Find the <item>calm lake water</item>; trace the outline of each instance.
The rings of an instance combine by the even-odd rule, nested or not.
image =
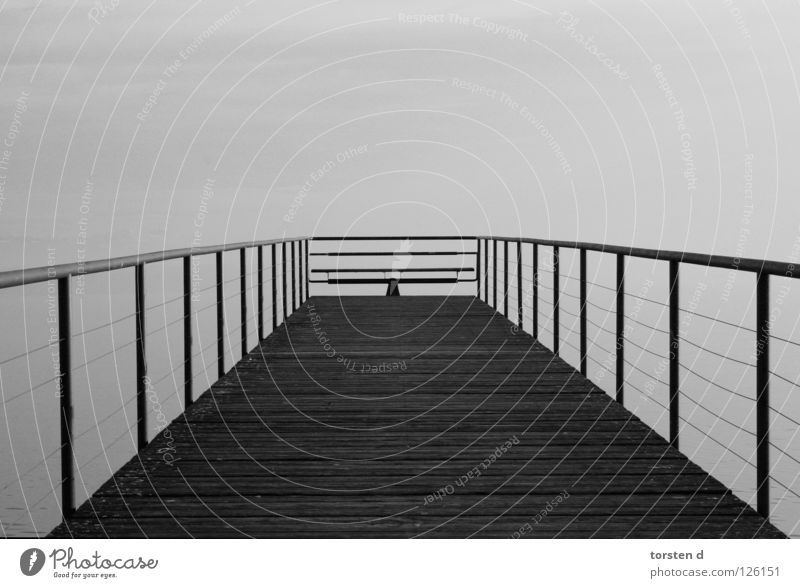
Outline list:
[[[681,270],[681,306],[696,313],[682,312],[681,383],[681,450],[750,504],[755,505],[755,411],[754,276],[683,266]],[[4,536],[42,536],[59,522],[60,466],[57,386],[54,378],[55,360],[47,341],[56,315],[53,286],[46,283],[0,291],[3,336],[0,340],[0,378],[4,435],[0,439],[0,524]],[[133,270],[86,276],[82,286],[73,280],[72,323],[75,335],[72,341],[77,499],[81,503],[135,453],[135,375]],[[773,376],[771,383],[771,415],[773,523],[792,536],[800,535],[800,402],[793,382],[800,380],[800,285],[786,278],[772,279],[773,335],[771,357]],[[627,324],[625,405],[664,437],[668,433],[667,380],[667,264],[631,259],[626,273],[626,308]],[[182,266],[180,260],[148,266],[146,276],[148,370],[160,407],[149,404],[149,437],[182,412],[183,390]],[[609,393],[614,388],[614,257],[589,253],[589,290],[589,378]],[[216,376],[214,256],[199,257],[196,276],[195,361],[194,397],[205,391]],[[567,250],[561,250],[561,354],[568,362],[578,366],[578,256]],[[225,254],[225,288],[229,367],[239,358],[238,251]],[[552,263],[549,249],[541,247],[540,340],[552,347]],[[530,305],[531,249],[525,246],[523,258],[525,330],[532,329]],[[474,294],[474,283],[459,286],[403,287],[403,293]],[[371,293],[383,295],[384,286],[343,289],[342,294]],[[417,248],[454,249],[452,244],[418,242]],[[312,295],[335,295],[333,286],[313,286]],[[511,248],[510,272],[516,276],[516,251]],[[251,319],[250,345],[256,345],[255,318]],[[255,291],[251,288],[248,308],[255,314]],[[247,254],[250,271],[255,272],[255,255]],[[265,255],[265,277],[270,275],[269,255]],[[267,317],[272,311],[268,293],[265,302]],[[510,308],[517,308],[513,287]],[[364,267],[375,259],[363,258]]]

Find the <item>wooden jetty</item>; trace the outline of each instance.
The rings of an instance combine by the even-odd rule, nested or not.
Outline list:
[[[175,537],[354,538],[358,537],[501,538],[777,538],[785,536],[725,487],[570,366],[477,297],[430,296],[352,297],[310,297],[272,334],[267,337],[52,532],[51,537]],[[175,448],[164,458],[168,442]]]

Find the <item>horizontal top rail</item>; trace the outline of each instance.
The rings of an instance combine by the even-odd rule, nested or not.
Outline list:
[[[83,275],[118,270],[138,265],[181,258],[191,255],[205,255],[219,252],[284,243],[292,243],[306,240],[319,241],[392,241],[405,240],[428,241],[463,240],[493,240],[503,242],[525,243],[624,255],[641,258],[685,263],[702,266],[762,273],[796,278],[798,267],[795,263],[689,252],[630,247],[587,242],[511,237],[475,236],[424,236],[342,236],[304,237],[240,242],[221,245],[176,249],[77,263],[71,263],[0,272],[0,289],[27,284],[37,283],[74,275]],[[391,252],[391,255],[468,255],[476,252]],[[369,253],[365,252],[315,252],[310,255],[339,255],[348,256],[389,255],[388,252]]]
[[[175,249],[78,263],[71,263],[0,272],[0,289],[21,285],[37,283],[70,276],[91,274],[117,270],[144,264],[181,258],[189,256],[196,256],[283,243],[291,243],[308,240],[305,236],[288,239],[278,239],[240,242],[220,245]]]
[[[473,246],[462,246],[472,250],[458,251],[451,246],[444,250],[437,251],[425,246],[424,251],[410,251],[410,243],[406,243],[400,250],[388,251],[385,245],[375,251],[327,251],[311,252],[312,256],[339,258],[341,264],[343,259],[358,257],[404,257],[407,265],[415,258],[430,258],[438,256],[452,258],[439,263],[463,264],[459,266],[437,267],[326,267],[310,269],[309,275],[314,276],[321,274],[327,276],[322,280],[311,280],[311,283],[344,284],[384,284],[388,282],[390,295],[397,295],[396,283],[437,284],[467,282],[477,281],[477,270],[473,267],[465,267],[466,261],[463,256],[475,256],[477,265],[479,265],[478,252]],[[367,236],[313,237],[311,241],[366,242],[407,241],[475,241],[475,236],[429,236],[419,235],[417,236]],[[383,279],[373,277],[345,278],[345,274],[354,275],[383,274]],[[472,279],[462,278],[463,273],[474,273],[476,277]],[[411,274],[426,274],[426,277],[407,277]],[[455,273],[454,277],[441,277]],[[431,277],[438,273],[440,277]]]
[[[310,273],[396,273],[405,273],[430,272],[434,273],[443,272],[473,272],[475,268],[465,267],[445,267],[443,268],[353,268],[331,268],[313,269]]]
[[[448,284],[476,282],[478,279],[462,279],[457,277],[437,278],[422,277],[414,278],[400,277],[396,282],[406,284]],[[372,285],[376,284],[387,285],[387,279],[375,278],[331,278],[324,280],[311,280],[310,283],[315,283],[333,285],[347,284],[350,285]]]
[[[683,263],[718,268],[757,272],[794,278],[800,277],[797,273],[800,267],[795,263],[707,254],[610,245],[586,242],[540,239],[480,236],[476,239],[493,240],[503,242],[526,243],[572,249],[581,249],[611,254],[622,254],[633,257],[667,261],[677,261]]]
[[[383,241],[406,240],[431,241],[438,240],[474,240],[478,237],[472,236],[457,235],[459,236],[348,236],[334,237],[330,236],[318,237],[313,237],[311,241]]]
[[[337,251],[335,252],[314,252],[309,254],[313,256],[358,256],[362,257],[385,256],[400,256],[404,255],[413,256],[447,256],[470,255],[476,255],[478,251],[391,251],[369,252],[355,252],[351,251],[345,252]]]

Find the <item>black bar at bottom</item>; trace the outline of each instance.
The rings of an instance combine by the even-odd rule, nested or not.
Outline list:
[[[247,333],[248,329],[247,304],[246,257],[246,248],[240,249],[240,312],[241,334],[241,353],[243,358],[248,353]]]
[[[216,252],[216,304],[217,326],[217,364],[218,378],[222,378],[225,374],[224,324],[224,300],[223,277],[223,259],[222,252]]]
[[[325,280],[311,280],[310,283],[331,284],[331,285],[340,284],[348,284],[352,285],[361,284],[388,284],[391,280],[387,278],[366,278],[362,279],[356,278],[332,278]],[[400,284],[441,284],[464,283],[472,282],[475,280],[463,280],[455,278],[402,278],[394,280]]]
[[[616,401],[624,405],[624,320],[625,316],[624,299],[624,278],[625,254],[617,254],[616,273]]]
[[[588,367],[587,330],[587,254],[585,249],[579,249],[579,269],[580,273],[579,292],[579,301],[580,307],[579,311],[580,321],[580,371],[583,376],[587,376]]]
[[[539,284],[538,265],[538,244],[533,243],[533,255],[532,264],[533,268],[532,273],[532,332],[534,339],[538,340],[539,331],[538,324],[538,288]]]
[[[146,415],[147,409],[146,398],[149,381],[147,373],[146,352],[145,300],[145,287],[144,264],[140,264],[135,267],[135,325],[137,388],[136,402],[137,410],[137,445],[139,450],[143,449],[148,444]]]
[[[680,341],[679,324],[679,262],[673,260],[669,262],[669,281],[670,285],[669,300],[669,322],[670,342],[669,365],[669,440],[672,447],[679,450],[679,356]]]
[[[509,263],[508,254],[509,246],[508,241],[503,241],[504,259],[504,270],[503,283],[504,291],[503,302],[504,315],[507,319],[509,316]]]
[[[517,306],[518,318],[518,327],[521,331],[523,328],[523,305],[522,282],[522,276],[523,272],[522,267],[522,241],[517,241],[517,258],[516,262],[517,280],[517,298],[518,302]]]
[[[299,241],[298,245],[299,251],[298,260],[299,258],[299,269],[298,273],[299,289],[299,305],[303,304],[305,300],[304,295],[304,290],[305,282],[303,278],[304,274],[304,241]]]
[[[759,273],[757,277],[756,324],[757,324],[756,361],[756,468],[757,513],[769,520],[770,510],[770,493],[769,416],[769,348],[770,334],[769,299],[770,295],[769,280],[769,275],[765,273]]]
[[[272,328],[273,332],[277,329],[278,323],[278,310],[277,287],[277,245],[273,244],[271,247],[271,277],[272,299]]]
[[[58,278],[59,377],[58,379],[60,404],[60,440],[62,445],[60,454],[61,468],[61,504],[62,518],[67,519],[74,511],[74,458],[72,440],[73,408],[72,409],[71,348],[70,306],[70,277]]]
[[[558,357],[560,349],[560,274],[559,270],[560,252],[558,246],[553,246],[553,313],[554,317],[553,322],[553,353]]]
[[[306,239],[304,252],[305,264],[305,272],[302,278],[305,283],[305,293],[306,299],[310,297],[309,270],[309,241]]]
[[[258,310],[258,338],[262,340],[265,336],[264,327],[264,291],[263,268],[263,246],[259,246],[257,249],[257,288]]]
[[[184,355],[184,408],[190,406],[193,401],[192,395],[193,379],[192,356],[192,310],[191,306],[192,298],[192,260],[191,256],[185,256],[183,260],[183,323],[184,339],[183,343]]]
[[[288,315],[287,302],[287,252],[285,240],[282,244],[282,264],[281,262],[282,270],[282,297],[283,317],[284,323]]]
[[[484,239],[484,288],[485,300],[488,305],[489,302],[489,241]]]
[[[480,256],[481,248],[481,240],[479,239],[475,241],[477,246],[476,251],[476,265],[475,263],[476,271],[477,282],[476,287],[476,297],[481,300],[481,260]]]
[[[292,305],[291,303],[292,312],[296,311],[298,307],[296,286],[297,282],[296,274],[297,266],[297,253],[296,242],[292,241],[290,245],[292,262],[291,267],[291,291]]]
[[[497,240],[492,240],[492,255],[493,263],[492,261],[493,269],[493,306],[496,311],[498,309],[497,290]]]

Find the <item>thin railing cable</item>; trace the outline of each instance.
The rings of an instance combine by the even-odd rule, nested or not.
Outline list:
[[[624,296],[634,300],[640,300],[651,304],[660,306],[669,309],[669,304],[649,298],[641,295],[625,292],[624,291]]]
[[[100,325],[78,332],[70,334],[72,338],[86,335],[109,327],[115,324],[115,323],[135,317],[135,312],[134,312],[112,320]]]
[[[668,407],[659,401],[655,399],[652,395],[645,392],[640,389],[635,385],[626,381],[626,384],[629,384],[631,388],[640,393],[640,395],[654,403],[666,411],[670,411]],[[682,422],[685,419],[681,418]]]
[[[787,457],[791,460],[800,465],[800,460],[794,457],[790,454],[784,449],[778,446],[772,442],[769,442],[770,446],[780,452],[783,456]]]
[[[683,418],[680,418],[681,422],[685,423],[702,434],[704,439],[708,439],[712,441],[728,452],[732,454],[747,464],[754,467],[750,459],[744,457],[732,449],[726,444],[709,435],[690,421]],[[644,393],[633,385],[630,385],[647,399],[653,402],[666,410],[670,410],[666,406],[649,395]]]
[[[770,409],[776,414],[781,416],[787,420],[788,420],[799,427],[800,427],[800,422],[780,411],[774,408]]]
[[[134,312],[97,326],[78,332],[71,334],[72,337],[76,337],[89,334],[111,326],[115,323],[135,317],[136,313]],[[167,305],[184,299],[184,295],[182,294],[173,298],[145,307],[145,311],[150,311],[161,308]],[[49,347],[52,343],[8,359],[1,363],[2,366],[5,361],[10,361]],[[218,283],[214,283],[204,288],[193,291],[193,294],[207,291],[217,287]],[[241,277],[237,277],[223,282],[223,284],[239,281]],[[236,296],[240,296],[241,292],[237,291],[237,293],[225,299],[226,301]],[[264,282],[271,282],[271,278],[264,278]],[[257,274],[259,272],[251,272],[248,276]],[[150,334],[157,332],[153,330]]]
[[[616,333],[605,327],[595,322],[591,319],[587,317],[587,321],[588,323],[605,332],[612,335],[616,335]],[[561,307],[559,311],[579,319],[579,316]],[[532,305],[524,302],[524,308],[528,310],[533,311]],[[543,316],[548,316],[541,313],[541,309],[539,313]]]
[[[23,358],[37,352],[47,349],[52,346],[56,345],[61,342],[64,338],[59,338],[39,347],[23,352],[15,356],[10,357],[0,361],[0,366],[2,366],[13,361]]]
[[[659,328],[649,324],[643,322],[633,317],[626,315],[626,319],[645,327],[651,330],[662,333],[668,335],[671,333],[668,330]],[[597,306],[598,309],[602,307]]]
[[[75,372],[89,365],[116,353],[126,348],[136,344],[135,338],[128,342],[110,350],[100,355],[86,361],[76,366],[72,367],[70,371]]]
[[[566,344],[567,346],[580,353],[580,349],[573,344],[565,338],[560,341],[561,344]],[[553,336],[554,335],[553,331],[540,324],[539,329]]]
[[[800,498],[800,494],[790,488],[781,482],[776,477],[772,476],[771,475],[770,480],[775,482],[787,491],[793,495],[798,498]]]
[[[793,345],[797,347],[800,347],[800,343],[770,333],[770,337],[777,340],[781,341],[785,343]]]
[[[702,375],[683,363],[678,364],[692,374],[704,381],[720,389],[731,394],[738,396],[749,401],[754,402],[755,398],[750,397],[728,388],[709,379]]]
[[[800,384],[797,383],[775,372],[770,370],[770,374],[787,383],[795,387],[800,386]]]
[[[748,367],[755,367],[754,364],[732,357],[730,357],[703,346],[685,337],[681,337],[682,340],[696,348],[714,355],[721,358],[735,362]],[[626,320],[630,320],[654,331],[669,335],[669,331],[652,326],[626,315]],[[587,322],[611,334],[615,334],[614,332],[599,325],[587,317]],[[643,347],[630,339],[626,338],[626,341],[654,355],[658,355],[650,350]],[[610,311],[593,303],[587,300],[587,304],[606,312]],[[559,311],[574,317],[579,316],[562,307]],[[578,299],[579,297],[563,291],[560,293]],[[529,304],[526,308],[533,308]],[[750,330],[742,326],[741,328]],[[735,326],[731,323],[726,323]]]
[[[641,369],[637,365],[625,358],[624,357],[623,362],[635,370],[646,376],[651,380],[660,384],[664,386],[668,386],[669,384]]]
[[[718,317],[714,317],[686,309],[680,306],[679,310],[683,312],[709,320],[717,323],[721,323],[739,329],[748,331],[752,333],[756,333],[756,330],[747,326],[730,322],[719,318]]]
[[[630,344],[638,349],[651,355],[657,359],[661,360],[665,359],[665,356],[657,353],[645,347],[628,337],[627,336],[624,340],[626,344]]]
[[[753,364],[736,358],[727,356],[711,349],[703,346],[685,337],[680,337],[681,341],[685,342],[694,347],[705,352],[709,353],[722,359],[727,360],[749,367],[753,368],[757,367]]]
[[[688,371],[706,382],[723,390],[747,400],[754,401],[753,399],[721,385],[703,376],[687,366],[680,364]],[[628,359],[623,359],[625,363],[642,374],[662,385],[668,386],[668,383],[644,371]],[[711,350],[687,341],[694,346],[700,349],[714,354],[724,359],[728,359],[742,363],[750,367],[756,366],[716,353]],[[626,342],[660,359],[665,358],[631,340],[626,338]],[[752,435],[753,433],[715,413],[711,413],[719,419]],[[800,422],[785,414],[773,408],[772,411],[800,427]],[[798,384],[774,372],[769,373],[793,386],[798,386]],[[587,322],[612,335],[616,334],[587,318]],[[562,322],[561,326],[572,334],[577,334],[572,325],[568,325]],[[614,352],[606,349],[592,340],[590,344],[609,354]],[[692,402],[709,412],[704,406],[696,402],[693,398],[686,396]],[[561,308],[561,312],[577,317],[573,314]],[[552,335],[552,331],[545,329],[544,330]],[[531,306],[525,306],[532,311]],[[686,394],[681,391],[682,396]]]
[[[27,395],[49,384],[58,382],[58,376],[54,376],[26,390],[11,397],[3,398],[2,406],[8,404],[17,399]]]
[[[733,427],[754,437],[756,436],[756,434],[740,425],[733,422],[720,415],[717,414],[704,406],[699,402],[695,400],[689,395],[682,391],[679,391],[680,395],[688,400],[703,410],[717,419]]]
[[[146,306],[144,310],[149,311],[160,308],[167,305],[174,303],[174,302],[182,300],[184,296],[182,294],[170,299],[159,302],[150,306]],[[128,316],[135,316],[135,313],[134,313]]]

